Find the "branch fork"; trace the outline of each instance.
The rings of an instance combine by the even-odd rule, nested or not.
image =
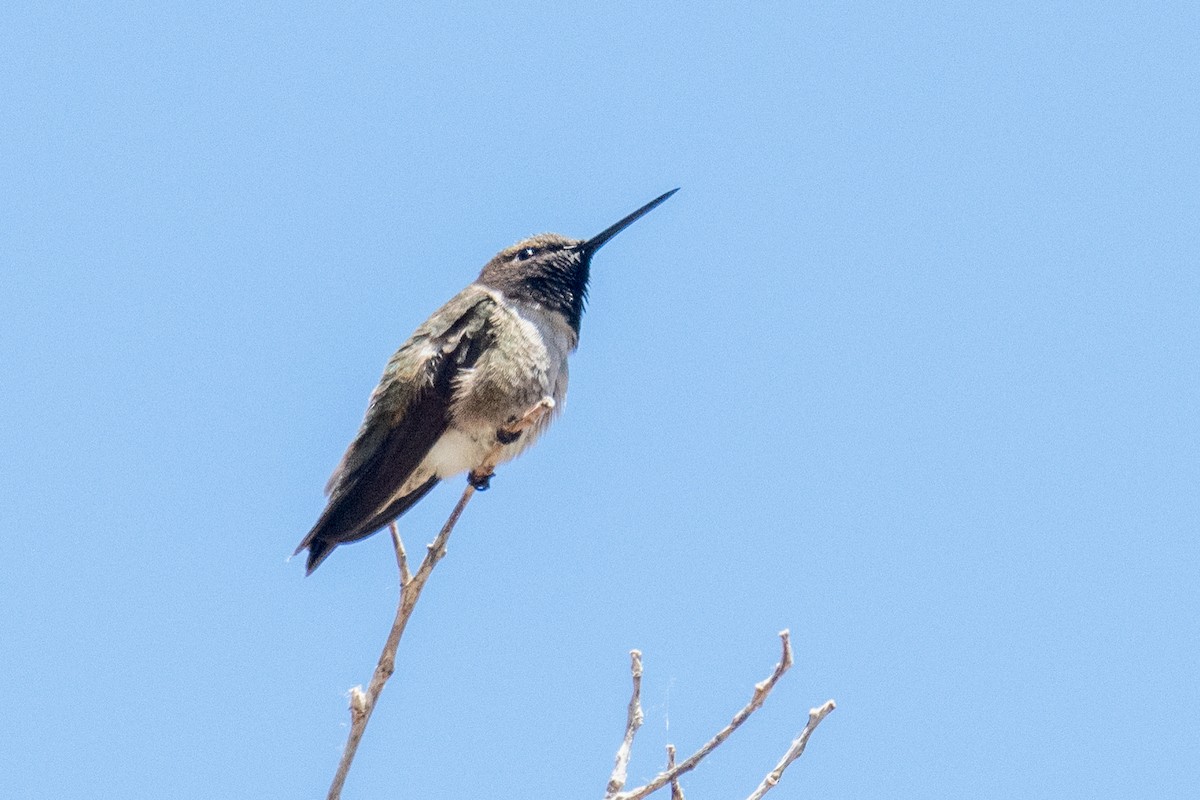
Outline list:
[[[616,763],[607,786],[605,800],[641,800],[670,783],[673,800],[684,800],[678,778],[693,769],[762,706],[779,680],[795,664],[788,630],[779,633],[782,645],[782,655],[771,675],[754,686],[753,694],[748,704],[735,714],[730,723],[681,763],[676,763],[674,745],[668,745],[668,767],[645,785],[623,792],[634,738],[642,723],[640,700],[642,669],[641,652],[632,650],[633,689],[624,738],[616,756]],[[748,800],[758,800],[777,784],[785,769],[802,754],[813,730],[836,706],[832,699],[820,707],[811,710],[808,723],[777,765],[765,778]]]

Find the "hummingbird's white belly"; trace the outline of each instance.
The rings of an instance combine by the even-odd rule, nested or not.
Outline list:
[[[440,480],[457,475],[470,470],[481,464],[490,452],[492,445],[481,441],[479,438],[454,427],[450,427],[439,437],[420,464],[393,496],[394,500],[406,496],[420,487],[432,476]]]
[[[435,475],[440,479],[451,477],[472,469],[480,464],[490,452],[492,444],[481,441],[477,438],[457,428],[451,427],[439,438],[422,463],[420,470],[429,475]]]
[[[393,497],[400,498],[416,490],[432,476],[442,480],[473,470],[481,465],[488,457],[496,445],[495,428],[484,428],[470,432],[451,426],[438,439],[417,468]],[[504,463],[514,458],[534,441],[545,425],[533,430],[528,430],[516,441],[501,448],[496,463]]]

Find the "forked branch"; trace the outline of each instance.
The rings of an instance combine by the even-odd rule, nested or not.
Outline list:
[[[736,713],[730,722],[683,762],[676,764],[673,746],[668,749],[669,756],[667,769],[642,786],[623,792],[626,772],[634,737],[641,724],[640,691],[642,668],[640,653],[634,650],[633,671],[633,691],[624,739],[617,755],[617,762],[608,785],[605,800],[641,800],[670,783],[673,799],[683,797],[678,778],[693,769],[761,707],[778,681],[794,664],[789,632],[785,630],[779,634],[782,642],[782,655],[772,674],[756,685],[750,701]],[[818,709],[810,711],[809,723],[773,771],[767,776],[751,798],[757,800],[777,783],[784,770],[802,754],[812,730],[836,707],[832,699]]]

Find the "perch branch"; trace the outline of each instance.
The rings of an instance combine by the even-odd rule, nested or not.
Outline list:
[[[410,572],[406,551],[394,521],[389,525],[400,578],[400,596],[394,621],[366,692],[358,685],[350,691],[351,728],[338,768],[327,795],[327,800],[340,800],[342,789],[358,747],[382,690],[394,671],[397,648],[420,595],[433,569],[446,554],[446,542],[476,489],[469,483],[436,538],[427,547],[427,553],[415,574]],[[547,396],[506,429],[506,433],[519,435],[537,422],[554,407],[554,401]],[[498,442],[475,472],[491,476],[503,448]]]
[[[794,740],[786,753],[776,766],[763,780],[754,792],[746,800],[760,800],[772,788],[777,785],[787,767],[802,755],[812,732],[828,714],[836,708],[835,702],[831,699],[821,706],[817,708],[810,709],[808,722],[799,736]]]

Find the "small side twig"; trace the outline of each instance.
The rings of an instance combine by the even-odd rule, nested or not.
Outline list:
[[[794,740],[786,753],[776,766],[763,780],[754,792],[746,800],[760,800],[772,788],[777,785],[787,767],[802,755],[811,734],[824,718],[836,708],[835,702],[831,699],[821,706],[817,708],[810,709],[808,722],[799,736]]]
[[[640,702],[640,691],[643,672],[641,652],[635,649],[630,652],[633,690],[628,708],[625,735],[616,755],[614,768],[607,786],[606,799],[614,797],[623,788],[627,778],[627,770],[636,733],[643,723],[644,717]]]
[[[469,483],[433,543],[428,544],[426,555],[415,574],[410,572],[406,550],[395,523],[391,522],[390,531],[400,578],[400,596],[394,621],[367,689],[356,686],[350,692],[350,732],[337,770],[327,795],[327,800],[340,800],[341,792],[358,747],[382,690],[394,672],[398,646],[420,595],[433,569],[446,554],[446,542],[476,489]],[[533,407],[520,419],[506,429],[510,434],[519,434],[536,423],[554,407],[554,401],[547,397]],[[480,475],[491,475],[504,445],[498,443],[477,470]]]
[[[683,792],[677,776],[671,779],[671,800],[685,800]],[[675,769],[676,763],[676,748],[671,743],[666,746],[668,757],[667,768],[668,772]]]
[[[393,544],[402,587],[411,582],[412,578],[407,559],[406,551],[395,520],[392,520],[389,524],[389,531]]]

